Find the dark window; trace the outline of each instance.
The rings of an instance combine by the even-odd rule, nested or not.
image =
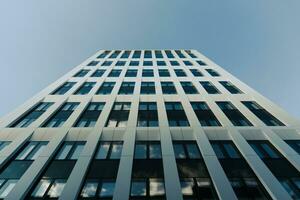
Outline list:
[[[150,50],[146,50],[144,53],[144,58],[152,58],[152,52]]]
[[[162,77],[170,77],[170,74],[168,69],[159,69],[159,76]]]
[[[72,102],[69,102],[65,103],[52,115],[50,119],[45,122],[42,127],[61,127],[64,123],[69,117],[73,112],[79,104],[79,103]]]
[[[143,178],[138,179],[132,179],[131,184],[131,188],[130,195],[132,200],[135,199],[160,199],[165,199],[165,192],[164,179],[160,178]]]
[[[240,90],[230,82],[226,81],[219,81],[220,84],[225,88],[232,94],[240,94],[242,93],[241,90]]]
[[[128,95],[129,94],[133,94],[135,85],[135,82],[123,82],[119,90],[119,93],[118,94]]]
[[[198,91],[197,90],[191,82],[180,82],[182,87],[186,94],[198,94]]]
[[[142,77],[154,77],[154,73],[152,69],[143,69],[142,73]]]
[[[78,95],[84,95],[89,93],[96,83],[97,82],[86,82],[73,94]]]
[[[222,125],[220,123],[211,110],[205,102],[191,102],[191,104],[198,119],[202,127],[203,126],[218,126]]]
[[[176,160],[177,159],[198,159],[202,158],[202,157],[196,142],[174,142],[173,146],[175,155]]]
[[[128,69],[126,72],[125,77],[136,77],[137,75],[137,70],[135,69]]]
[[[110,66],[112,63],[112,61],[104,61],[101,66]]]
[[[217,94],[221,93],[219,91],[211,82],[207,81],[201,81],[200,83],[204,89],[205,89],[208,94]]]
[[[161,82],[161,85],[163,94],[177,94],[176,88],[175,87],[173,83],[174,82]]]
[[[186,53],[192,58],[198,58],[189,50],[185,50]]]
[[[193,66],[192,62],[188,61],[183,61],[186,66]]]
[[[168,58],[174,58],[174,56],[170,50],[166,50],[165,52]]]
[[[118,62],[114,65],[117,66],[124,66],[126,63],[126,61],[116,61]]]
[[[74,82],[67,82],[65,83],[57,89],[52,93],[50,94],[55,95],[62,95],[69,91],[76,83]]]
[[[286,143],[291,147],[299,154],[300,154],[300,140],[285,140]]]
[[[251,122],[231,103],[229,102],[216,102],[221,109],[234,126],[253,126]]]
[[[166,62],[164,61],[162,61],[158,60],[157,63],[158,66],[166,66]]]
[[[115,51],[111,54],[109,58],[115,58],[122,52],[118,50]]]
[[[174,70],[176,75],[176,76],[181,77],[185,77],[186,76],[186,72],[185,74],[184,70],[180,69],[176,69]]]
[[[206,63],[202,62],[204,61],[199,60],[195,61],[201,66],[206,66]]]
[[[227,176],[236,195],[240,199],[271,199],[266,191],[257,178],[252,170],[248,164],[241,155],[235,146],[231,141],[211,141],[212,146],[226,175]]]
[[[266,110],[255,102],[251,101],[242,101],[243,104],[254,114],[262,121],[268,126],[284,126],[284,124],[276,118]]]
[[[171,60],[170,62],[171,66],[179,66],[179,63],[177,61]]]
[[[115,82],[104,82],[99,89],[96,94],[111,94],[112,91],[115,84]]]
[[[109,51],[106,51],[102,53],[96,58],[104,58],[111,52]]]
[[[198,70],[196,69],[190,69],[191,72],[194,76],[199,77],[204,75]]]
[[[100,62],[97,61],[92,61],[86,66],[95,66]]]
[[[142,82],[141,85],[141,89],[140,94],[155,94],[155,83],[153,82]]]
[[[158,58],[163,58],[163,55],[161,51],[160,50],[156,50],[155,53],[155,57]]]
[[[152,102],[140,102],[139,106],[138,117],[137,126],[142,127],[157,127],[158,125],[158,118],[157,107],[156,103]]]
[[[121,58],[129,58],[130,52],[131,51],[126,51],[122,54]]]
[[[144,61],[143,64],[143,66],[153,66],[153,65],[152,61]]]
[[[81,192],[81,199],[103,199],[107,200],[108,199],[112,199],[115,187],[115,179],[109,180],[111,179],[107,179],[93,180],[91,179],[86,181],[84,186]]]
[[[74,75],[74,77],[83,77],[91,70],[83,69],[81,70]]]
[[[282,157],[281,155],[269,142],[265,141],[249,141],[250,146],[253,148],[260,158],[264,159],[266,158],[270,158],[274,159]]]
[[[140,58],[141,54],[141,51],[134,51],[133,57],[131,58]]]
[[[114,69],[112,70],[111,71],[108,76],[109,77],[119,77],[120,74],[122,70]]]
[[[124,102],[116,102],[113,107],[111,111],[108,119],[106,123],[106,127],[126,127],[129,115],[131,104],[132,103]]]
[[[91,76],[92,77],[102,77],[102,76],[105,72],[105,70],[101,70],[99,69],[95,71]]]
[[[139,65],[139,61],[131,61],[129,65],[130,66],[138,66]]]
[[[214,70],[212,69],[206,69],[206,70],[211,76],[215,77],[220,76],[220,74]]]
[[[175,50],[175,51],[179,58],[186,58],[184,54],[179,50]]]
[[[189,123],[182,106],[180,102],[165,102],[166,109],[169,125],[170,126],[189,126]]]
[[[94,127],[95,124],[99,116],[100,115],[105,103],[95,102],[91,102],[85,110],[81,115],[77,121],[75,125],[75,127]]]
[[[161,146],[159,142],[154,141],[140,142],[137,141],[135,145],[134,158],[135,159],[160,159],[162,158],[161,151]]]
[[[39,103],[27,112],[11,125],[9,126],[12,127],[27,127],[42,115],[53,103],[51,102],[43,102]]]

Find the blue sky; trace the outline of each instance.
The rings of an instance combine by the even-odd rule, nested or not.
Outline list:
[[[81,1],[77,0],[21,1],[1,1],[0,12],[0,87],[1,93],[0,116],[4,115],[28,99],[100,49],[190,49],[197,49],[240,79],[285,109],[294,116],[300,118],[300,93],[298,89],[299,85],[300,33],[300,1],[296,0],[285,1],[279,0],[253,0],[249,1],[233,0],[219,1],[209,0],[205,1],[197,0],[182,1],[176,0],[115,0],[103,1],[97,0]]]

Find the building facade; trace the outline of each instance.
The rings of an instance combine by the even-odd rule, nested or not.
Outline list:
[[[32,98],[24,104],[0,120],[0,199],[111,199],[118,200],[135,199],[139,200],[226,199],[300,199],[300,123],[286,112],[195,50],[101,50]]]

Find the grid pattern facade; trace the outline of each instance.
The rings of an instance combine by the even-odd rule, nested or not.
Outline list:
[[[195,50],[101,50],[45,89],[14,111],[0,119],[0,199],[156,199],[300,199],[300,139],[299,134],[300,123],[286,112]]]

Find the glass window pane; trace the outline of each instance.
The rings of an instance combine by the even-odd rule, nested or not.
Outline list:
[[[31,196],[36,197],[43,197],[51,182],[50,180],[41,180],[36,187],[31,195]]]
[[[146,181],[133,181],[131,185],[131,196],[146,196]]]
[[[160,159],[161,157],[161,148],[160,144],[150,144],[149,147],[149,157],[152,159]]]
[[[137,144],[135,147],[135,151],[134,158],[137,159],[146,159],[147,157],[147,148],[146,144]]]
[[[219,158],[225,158],[225,157],[219,145],[217,144],[212,144],[212,146],[217,156],[217,158],[221,159]]]
[[[80,145],[76,145],[76,147],[72,154],[71,158],[69,159],[76,159],[74,160],[78,159],[84,147],[84,144],[78,144]]]
[[[193,195],[193,186],[194,184],[193,179],[187,179],[183,180],[180,182],[181,186],[181,190],[183,195]]]
[[[82,188],[81,196],[84,197],[95,197],[96,191],[97,191],[98,183],[98,182],[93,181],[90,181],[86,182],[86,183],[83,189]]]
[[[184,153],[184,148],[182,144],[174,144],[174,148],[175,158],[184,159],[186,158],[185,151]]]
[[[56,155],[56,159],[60,160],[65,159],[66,159],[68,154],[70,151],[72,147],[72,144],[64,144],[64,145],[60,151],[59,152],[57,156]]]
[[[31,151],[31,154],[26,158],[30,160],[35,160],[41,153],[45,148],[46,146],[46,144],[42,144],[40,145],[36,148],[35,149],[32,153]]]
[[[17,156],[16,160],[24,160],[34,148],[36,145],[36,143],[29,143],[23,151]]]
[[[16,184],[18,180],[8,180],[3,186],[0,191],[0,198],[5,198],[10,192],[14,187]]]
[[[261,144],[262,147],[267,153],[271,158],[279,158],[278,154],[267,144]]]
[[[101,143],[99,147],[98,151],[96,155],[96,159],[106,159],[110,145],[109,143]]]
[[[186,146],[189,158],[193,159],[200,158],[201,158],[201,157],[200,153],[196,144],[187,144]]]
[[[150,188],[149,194],[150,192],[150,196],[156,196],[163,195],[165,194],[164,181],[160,179],[150,179],[149,190]]]
[[[232,144],[224,144],[224,147],[230,158],[240,158],[239,154],[238,153],[235,148],[234,148]]]
[[[114,192],[115,184],[115,182],[104,182],[103,181],[102,186],[99,196],[102,197],[112,197]]]
[[[65,180],[55,180],[55,181],[52,185],[48,193],[49,197],[54,198],[56,198],[60,196],[62,192],[65,185]]]
[[[122,144],[113,144],[111,151],[110,158],[111,159],[120,159],[122,150]]]

